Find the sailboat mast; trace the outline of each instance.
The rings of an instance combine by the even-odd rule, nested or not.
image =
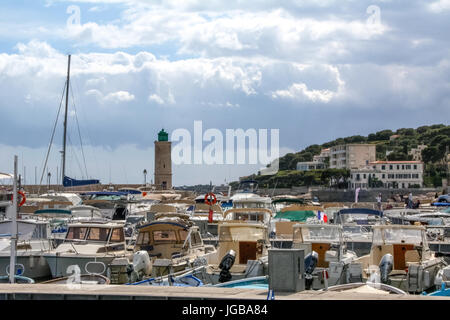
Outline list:
[[[64,124],[63,147],[62,156],[62,185],[64,180],[65,174],[66,152],[66,146],[67,126],[68,105],[69,96],[70,76],[70,69],[71,55],[68,55],[68,68],[67,72],[66,91],[65,109]]]

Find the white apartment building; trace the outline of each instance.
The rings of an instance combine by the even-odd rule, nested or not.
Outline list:
[[[350,183],[349,187],[352,189],[361,188],[369,188],[369,178],[376,178],[382,182],[384,188],[409,188],[413,186],[423,187],[423,171],[424,167],[423,162],[419,161],[374,161],[369,163],[369,165],[363,168],[353,169],[350,172]]]
[[[366,166],[371,162],[376,161],[376,146],[373,144],[348,144],[342,145],[334,146],[330,148],[330,168],[334,168],[341,169],[345,168],[350,169],[357,169],[362,168]]]
[[[325,169],[329,166],[325,163],[325,159],[330,157],[330,149],[328,148],[326,149],[322,149],[320,154],[318,155],[313,156],[313,161],[302,162],[298,162],[296,168],[299,171],[305,171],[323,169]]]

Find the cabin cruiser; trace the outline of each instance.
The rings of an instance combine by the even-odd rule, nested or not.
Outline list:
[[[19,237],[16,250],[16,264],[20,275],[34,279],[45,278],[50,276],[50,270],[48,265],[43,256],[44,253],[49,251],[54,248],[49,237],[49,222],[32,219],[21,219],[17,221]],[[11,220],[0,220],[0,275],[9,275],[11,244],[10,236],[12,227]]]
[[[353,282],[362,282],[361,273],[358,269],[353,268],[352,263],[357,257],[356,253],[347,249],[344,239],[342,226],[326,224],[295,224],[293,227],[293,249],[305,249],[305,261],[308,261],[308,254],[312,262],[310,276],[305,279],[306,289],[312,289],[316,290],[321,289],[328,285],[332,286],[342,284]]]
[[[141,281],[147,277],[161,277],[183,271],[187,271],[200,266],[206,266],[210,261],[211,257],[215,256],[216,250],[214,246],[204,244],[199,231],[199,228],[191,222],[188,215],[177,213],[162,213],[157,215],[155,220],[149,223],[138,226],[138,234],[134,250],[133,263],[129,267],[128,271],[130,284]]]
[[[218,248],[217,252],[204,272],[196,275],[203,283],[214,284],[259,276],[263,276],[268,274],[268,250],[270,246],[268,235],[268,227],[261,223],[251,223],[240,220],[224,221],[218,224]]]
[[[294,202],[294,204],[289,205],[282,207],[280,211],[277,211],[274,217],[272,218],[270,226],[270,231],[271,237],[275,237],[281,239],[291,239],[293,232],[293,225],[300,223],[315,223],[321,221],[327,222],[322,207],[304,205]]]
[[[259,198],[261,197],[257,194],[256,194],[258,187],[258,182],[254,180],[245,180],[241,181],[239,186],[234,195],[230,197],[230,201],[234,204],[235,201],[243,200],[244,199]]]
[[[383,211],[367,208],[345,208],[347,209],[342,209],[336,212],[333,220],[335,224],[348,225],[362,225],[371,226],[376,224],[380,224],[385,222],[383,219]]]
[[[223,221],[229,221],[238,220],[243,222],[254,223],[261,223],[267,226],[269,225],[272,217],[272,210],[265,208],[259,208],[253,207],[255,208],[235,208],[227,210],[224,214]]]
[[[444,260],[435,256],[428,246],[425,226],[407,225],[377,225],[373,227],[373,236],[370,254],[358,258],[353,262],[361,265],[363,278],[371,282],[379,282],[391,285],[410,293],[420,293],[434,287],[434,282],[437,274],[446,264]]]
[[[224,213],[220,205],[216,204],[210,205],[203,203],[196,203],[193,209],[190,214],[190,219],[194,224],[198,226],[203,237],[210,237],[217,236],[218,232],[218,223],[224,219]],[[209,220],[209,211],[212,210],[212,221]]]
[[[106,274],[108,266],[115,258],[127,256],[123,225],[118,223],[101,221],[96,222],[95,221],[72,223],[68,225],[68,229],[63,243],[49,252],[44,254],[45,259],[50,267],[53,278],[64,277],[72,274],[77,267],[81,274],[89,273],[96,274]]]

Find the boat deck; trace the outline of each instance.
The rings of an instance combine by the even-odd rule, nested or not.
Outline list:
[[[0,284],[0,300],[10,300],[14,299],[21,300],[182,300],[186,299],[203,300],[267,300],[267,290],[234,288],[196,287],[160,287],[138,286],[116,285],[84,285],[77,288],[71,288],[64,284]],[[327,291],[305,291],[296,293],[275,293],[275,300],[330,300],[334,299],[341,300],[449,300],[450,297],[438,297],[415,295],[380,295],[368,293],[342,293]]]

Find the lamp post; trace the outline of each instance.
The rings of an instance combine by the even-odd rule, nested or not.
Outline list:
[[[144,186],[146,186],[146,180],[147,170],[145,169],[143,170],[144,178]]]

